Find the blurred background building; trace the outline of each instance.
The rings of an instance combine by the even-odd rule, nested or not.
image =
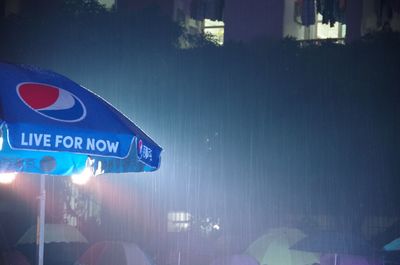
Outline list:
[[[98,0],[99,3],[118,12],[139,12],[147,8],[158,8],[161,12],[183,26],[187,35],[185,39],[201,34],[206,34],[214,39],[220,45],[228,41],[249,42],[261,39],[278,39],[286,37],[291,37],[298,40],[319,40],[323,39],[354,40],[372,31],[381,30],[400,30],[400,6],[399,1],[369,0],[354,0],[350,1],[342,0],[333,1],[315,0],[272,0],[268,1],[248,0],[244,7],[241,0],[149,0],[145,1],[133,0]],[[42,0],[38,1],[26,0],[0,0],[0,12],[5,16],[18,15],[30,6],[53,8],[59,1]],[[184,42],[185,37],[181,42],[181,46],[185,47],[190,46],[189,42]]]

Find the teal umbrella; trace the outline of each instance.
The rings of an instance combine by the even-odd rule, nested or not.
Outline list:
[[[246,254],[250,255],[257,259],[260,265],[306,265],[320,262],[319,261],[319,255],[315,253],[289,249],[297,242],[306,237],[306,236],[301,230],[294,228],[278,228],[270,230],[265,234],[257,239],[252,243],[250,245],[246,251]]]
[[[387,244],[383,247],[384,251],[400,251],[400,238],[398,238],[394,240]]]

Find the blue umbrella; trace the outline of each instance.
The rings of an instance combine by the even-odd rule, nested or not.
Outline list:
[[[159,169],[161,148],[131,121],[103,99],[67,78],[56,73],[31,66],[0,63],[0,173],[18,172],[41,174],[41,193],[39,222],[39,265],[43,263],[43,239],[45,195],[44,185],[45,175],[67,176],[88,171],[92,173],[115,173],[153,171]]]

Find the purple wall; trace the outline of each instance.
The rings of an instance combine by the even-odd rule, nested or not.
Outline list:
[[[225,41],[251,41],[255,39],[264,38],[281,39],[283,36],[283,28],[284,0],[225,0],[224,18],[225,26]],[[347,2],[347,33],[346,40],[350,42],[360,38],[361,36],[361,27],[363,4],[363,0],[352,0]]]
[[[359,39],[361,36],[361,24],[363,13],[363,1],[361,0],[350,0],[352,1],[347,1],[346,20],[347,31],[346,34],[346,41],[349,42]]]
[[[225,41],[249,41],[261,38],[267,38],[280,39],[283,35],[283,24],[284,4],[284,0],[226,0],[225,3],[224,15],[225,29]]]

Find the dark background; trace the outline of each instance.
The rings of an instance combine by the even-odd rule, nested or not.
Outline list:
[[[107,12],[97,5],[81,6],[73,4],[43,8],[34,5],[19,16],[3,18],[0,25],[0,57],[3,62],[34,64],[63,74],[100,95],[128,116],[164,148],[160,171],[148,175],[106,176],[96,181],[102,188],[102,195],[95,193],[102,205],[101,224],[92,225],[90,220],[80,221],[81,229],[92,242],[101,239],[120,239],[138,242],[154,256],[161,255],[169,239],[166,230],[166,214],[170,211],[189,211],[195,216],[208,216],[219,218],[223,233],[255,235],[272,226],[294,224],[305,229],[315,225],[312,220],[315,216],[329,216],[337,229],[362,232],[363,222],[370,216],[399,217],[399,154],[400,112],[399,75],[400,71],[399,34],[391,32],[377,32],[345,45],[329,43],[302,46],[292,39],[276,40],[266,39],[244,44],[230,42],[219,48],[205,38],[199,40],[196,48],[182,50],[175,47],[182,30],[156,9],[150,8],[138,13],[123,13]],[[1,222],[7,245],[12,246],[25,230],[35,222],[35,195],[38,179],[26,175],[11,187],[1,187]],[[62,202],[57,202],[58,193],[66,188],[59,178],[51,177],[47,188],[49,193],[48,220],[55,222],[62,221]],[[83,188],[82,193],[93,193],[93,189]],[[299,218],[291,220],[286,216],[303,216]]]

